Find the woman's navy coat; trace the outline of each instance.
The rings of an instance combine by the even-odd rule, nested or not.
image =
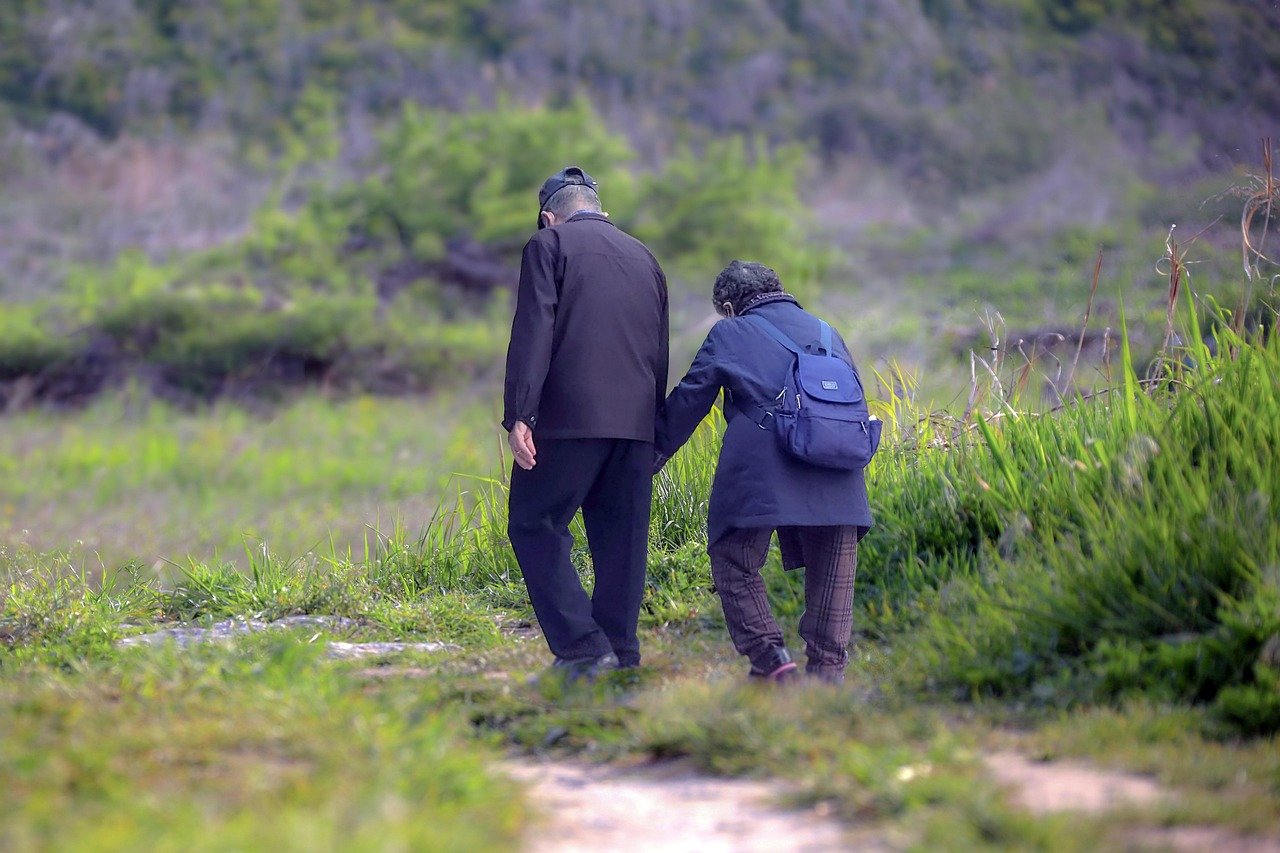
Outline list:
[[[775,399],[789,378],[795,356],[753,324],[741,317],[720,320],[710,331],[686,375],[666,399],[664,409],[659,413],[655,440],[659,453],[669,456],[685,443],[712,407],[722,387],[726,391],[724,413],[728,423],[711,493],[708,522],[708,544],[714,543],[730,529],[841,525],[858,525],[862,534],[872,523],[863,472],[821,468],[794,459],[782,450],[773,431],[756,425],[762,414],[756,406]],[[744,311],[762,316],[804,348],[817,352],[820,330],[819,320],[802,309],[791,297],[781,295]],[[834,342],[837,355],[853,364],[843,340],[836,333]]]

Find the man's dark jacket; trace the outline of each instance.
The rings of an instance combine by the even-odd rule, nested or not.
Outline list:
[[[722,388],[726,391],[724,414],[728,423],[713,484],[708,515],[708,544],[713,544],[730,529],[857,525],[860,535],[873,524],[862,470],[844,471],[819,467],[797,460],[782,450],[773,431],[760,428],[756,422],[761,416],[757,403],[769,404],[779,393],[789,376],[795,356],[744,317],[720,320],[710,331],[686,375],[666,399],[658,421],[656,449],[669,456],[684,444],[712,407]],[[815,352],[819,346],[820,322],[789,297],[781,295],[745,312],[762,316],[801,346]],[[843,341],[837,333],[834,339],[835,355],[854,364]],[[800,565],[788,555],[784,538],[784,564]]]
[[[503,426],[509,431],[517,420],[532,426],[536,438],[610,438],[653,442],[655,414],[664,397],[668,366],[668,300],[665,276],[653,255],[642,243],[616,227],[602,214],[578,213],[562,224],[538,231],[524,247],[516,309],[506,364]]]

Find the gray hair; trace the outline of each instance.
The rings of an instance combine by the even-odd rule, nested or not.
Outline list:
[[[713,286],[712,301],[718,311],[726,301],[732,305],[735,314],[739,314],[754,297],[764,294],[783,292],[783,286],[776,272],[772,269],[759,263],[734,260],[717,277]]]
[[[601,202],[595,189],[584,185],[575,185],[571,184],[564,187],[552,195],[543,209],[555,215],[557,221],[564,221],[575,213],[584,210],[595,212],[601,212]]]

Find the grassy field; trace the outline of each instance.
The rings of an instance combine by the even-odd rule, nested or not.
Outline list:
[[[514,786],[486,768],[493,750],[469,735],[461,715],[437,712],[437,704],[414,690],[366,690],[353,674],[319,664],[316,647],[301,638],[270,638],[227,650],[131,655],[75,672],[28,670],[7,676],[0,692],[0,710],[5,736],[0,761],[7,792],[0,800],[0,845],[9,850],[66,849],[314,850],[319,849],[499,849],[511,843],[526,819]]]
[[[496,774],[491,762],[504,751],[623,764],[677,760],[706,774],[787,779],[792,804],[820,809],[884,839],[894,848],[1091,850],[1169,826],[1216,826],[1247,835],[1273,831],[1280,773],[1274,741],[1206,738],[1203,711],[1138,702],[1071,714],[998,702],[960,703],[895,687],[891,651],[864,641],[845,689],[813,684],[785,694],[744,685],[714,607],[704,595],[683,619],[658,622],[651,612],[642,635],[648,659],[640,673],[579,689],[526,681],[546,664],[540,637],[495,628],[499,612],[514,626],[520,610],[493,610],[488,594],[458,594],[398,601],[399,609],[436,612],[418,631],[395,628],[368,603],[359,628],[279,633],[194,650],[114,648],[105,639],[137,632],[130,621],[157,616],[124,595],[76,614],[76,628],[101,630],[105,642],[77,648],[66,633],[52,644],[14,649],[4,662],[0,684],[1,768],[10,786],[0,805],[0,841],[6,849],[246,849],[441,850],[508,849],[533,818],[514,787]],[[987,751],[1014,748],[1041,758],[1081,757],[1149,774],[1174,794],[1174,799],[1100,816],[1031,816],[1016,807],[983,770]],[[324,640],[410,639],[445,636],[461,643],[465,651],[391,656],[370,662],[336,662],[322,657]]]
[[[1244,167],[1276,110],[1280,29],[1256,26],[1259,3],[939,2],[908,4],[713,3],[674,15],[665,3],[556,9],[541,0],[507,4],[307,0],[44,4],[0,3],[0,748],[0,851],[511,850],[540,829],[536,801],[503,771],[514,756],[771,780],[788,805],[841,822],[861,844],[913,850],[1280,849],[1280,380],[1272,143],[1263,141],[1261,175]],[[615,222],[653,248],[669,277],[677,374],[714,320],[707,297],[714,274],[732,257],[757,257],[846,336],[888,428],[868,478],[877,526],[860,545],[850,682],[775,691],[747,683],[710,582],[704,524],[723,422],[714,413],[656,480],[639,669],[581,686],[554,680],[507,537],[498,376],[533,190],[569,162],[590,165]],[[1099,812],[1036,813],[995,780],[999,754],[1052,770],[1071,760],[1142,777],[1160,796]],[[766,571],[771,599],[790,637],[803,609],[802,576],[782,572],[775,553]],[[139,644],[154,631],[221,630],[255,624],[223,642]],[[336,643],[436,644],[350,660]],[[586,583],[593,570],[580,528],[573,556]]]
[[[10,547],[69,551],[74,562],[92,569],[137,559],[149,566],[161,561],[231,562],[247,566],[246,549],[296,555],[364,550],[366,542],[399,528],[423,529],[442,496],[455,492],[454,472],[490,471],[496,464],[501,440],[493,400],[454,393],[426,399],[361,397],[337,401],[317,394],[256,411],[228,403],[190,411],[128,393],[98,401],[86,411],[72,414],[29,411],[7,418],[0,434],[0,542]]]
[[[142,567],[86,579],[60,556],[10,546],[1,557],[0,768],[14,783],[0,805],[0,845],[12,849],[152,847],[177,848],[504,849],[530,824],[516,790],[494,777],[490,760],[504,749],[623,763],[677,758],[706,773],[788,778],[794,802],[822,808],[900,848],[1065,850],[1162,845],[1160,832],[1188,826],[1273,842],[1280,801],[1280,575],[1280,533],[1270,511],[1280,479],[1280,338],[1247,340],[1220,329],[1215,346],[1172,350],[1149,382],[1140,381],[1127,346],[1117,360],[1114,391],[1045,415],[1023,412],[1005,385],[985,387],[970,417],[926,416],[898,397],[880,403],[891,437],[870,475],[878,528],[862,543],[857,601],[858,644],[849,685],[777,693],[744,686],[709,585],[702,526],[721,425],[711,418],[657,480],[644,630],[646,666],[591,688],[527,680],[547,663],[506,540],[503,483],[476,478],[418,534],[403,529],[350,556],[249,550],[245,569],[198,561],[158,577]],[[1168,796],[1095,816],[1032,816],[990,780],[983,756],[1010,748],[1035,758],[1077,757],[1149,775]],[[195,650],[121,648],[116,641],[157,625],[318,613],[352,619],[346,628],[296,628]],[[324,657],[327,640],[447,640],[452,650],[345,663]],[[306,402],[249,446],[295,460],[310,423]],[[389,469],[372,436],[394,419],[358,415],[369,404],[354,400],[343,411],[364,451]],[[801,607],[798,579],[770,568],[771,595],[790,631]],[[119,473],[105,484],[122,501],[146,478]],[[171,482],[181,465],[156,463],[152,470]],[[275,500],[291,499],[279,473]]]

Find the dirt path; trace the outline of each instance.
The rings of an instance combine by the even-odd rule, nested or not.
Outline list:
[[[679,762],[629,768],[572,763],[511,760],[502,769],[526,785],[543,821],[529,834],[529,853],[595,853],[601,849],[623,853],[654,850],[711,853],[718,851],[887,851],[897,849],[885,836],[841,825],[821,809],[789,810],[779,805],[787,789],[780,783],[714,778],[701,775]],[[1066,811],[1097,813],[1123,805],[1148,805],[1173,795],[1147,777],[1097,768],[1077,761],[1038,762],[1006,750],[988,755],[983,761],[992,777],[1009,791],[1010,799],[1035,815]],[[1215,827],[1148,827],[1125,832],[1125,847],[1221,853],[1280,853],[1280,846],[1272,839],[1243,837]]]
[[[697,774],[677,763],[640,768],[615,768],[568,763],[512,762],[504,767],[515,778],[526,783],[545,820],[531,834],[529,852],[540,853],[608,850],[612,853],[635,851],[761,851],[890,850],[872,838],[856,838],[822,810],[786,810],[777,804],[785,789],[774,783],[711,778]]]
[[[983,759],[988,773],[1007,790],[1012,801],[1033,814],[1060,812],[1100,813],[1124,805],[1148,805],[1176,797],[1149,777],[1099,768],[1077,761],[1038,762],[1014,752],[1002,751],[989,754]],[[1280,853],[1280,842],[1272,838],[1242,836],[1220,827],[1202,826],[1177,826],[1173,827],[1137,827],[1124,834],[1124,847],[1210,853]]]
[[[997,752],[984,757],[984,763],[988,771],[997,782],[1009,789],[1012,801],[1035,814],[1059,811],[1100,812],[1119,805],[1152,803],[1167,795],[1150,777],[1105,770],[1074,761],[1037,762],[1013,752]]]

